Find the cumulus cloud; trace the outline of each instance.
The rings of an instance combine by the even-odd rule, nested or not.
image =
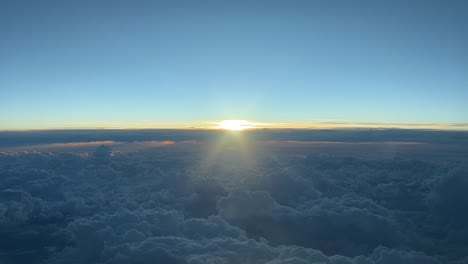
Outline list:
[[[86,155],[71,153],[43,153],[37,152],[0,154],[0,263],[185,263],[189,264],[214,263],[296,264],[309,263],[359,264],[422,263],[436,264],[449,263],[467,263],[468,233],[467,167],[463,160],[450,160],[442,162],[430,159],[366,159],[318,155],[298,156],[284,151],[255,154],[250,161],[236,163],[230,158],[236,156],[227,151],[219,154],[215,163],[207,167],[204,148],[155,148],[115,155],[109,147],[98,147]]]

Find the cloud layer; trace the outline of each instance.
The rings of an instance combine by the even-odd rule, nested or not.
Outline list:
[[[236,149],[227,149],[219,152],[215,159],[207,161],[204,149],[168,148],[156,148],[133,152],[112,154],[109,147],[100,147],[86,156],[70,153],[0,153],[0,263],[256,263],[279,264],[326,263],[344,264],[435,263],[468,263],[468,179],[468,166],[465,160],[444,161],[404,159],[365,159],[317,155],[299,156],[282,151],[259,153],[249,159],[236,158],[239,154]]]

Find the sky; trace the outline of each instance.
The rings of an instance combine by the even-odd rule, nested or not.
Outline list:
[[[140,127],[144,124],[157,126],[174,127],[210,120],[240,119],[269,123],[303,123],[326,122],[359,123],[468,123],[468,1],[460,1],[181,1],[30,1],[2,0],[0,7],[0,130],[91,127]]]

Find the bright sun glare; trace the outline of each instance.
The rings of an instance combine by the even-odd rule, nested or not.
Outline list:
[[[243,130],[245,129],[254,127],[255,126],[251,123],[245,120],[224,120],[218,123],[219,128],[227,130]]]

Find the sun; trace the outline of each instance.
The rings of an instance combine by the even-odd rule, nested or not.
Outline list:
[[[218,123],[218,127],[221,129],[237,131],[255,127],[254,126],[253,123],[251,123],[245,120],[224,120]]]

